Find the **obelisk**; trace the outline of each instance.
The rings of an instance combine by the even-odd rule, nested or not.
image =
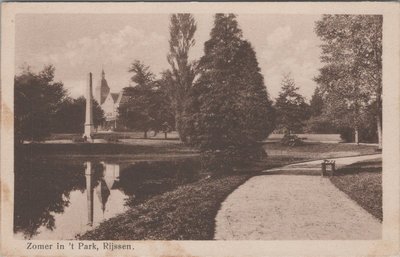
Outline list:
[[[86,111],[84,133],[83,137],[87,140],[92,140],[93,130],[94,132],[93,115],[93,111],[92,104],[93,100],[92,89],[92,73],[89,73],[88,76],[87,86],[86,99]]]

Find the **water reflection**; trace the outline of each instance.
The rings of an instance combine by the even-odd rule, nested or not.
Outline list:
[[[84,165],[76,167],[67,165],[71,170],[60,171],[55,166],[50,169],[51,163],[41,169],[33,169],[16,172],[15,219],[14,230],[17,237],[28,239],[69,239],[97,225],[104,220],[112,217],[126,210],[125,201],[129,197],[118,188],[119,174],[119,164],[86,162]]]
[[[114,216],[154,196],[173,189],[181,185],[195,181],[200,177],[198,172],[199,164],[193,160],[176,161],[140,162],[121,165],[117,163],[105,162],[87,162],[75,164],[67,160],[54,160],[50,159],[32,160],[15,161],[14,233],[16,237],[27,239],[72,239],[77,235],[95,227],[101,222]]]
[[[91,166],[92,166],[91,162],[86,162],[86,167],[85,172],[86,182],[87,206],[88,220],[87,224],[92,227],[94,222],[97,223],[102,220],[107,219],[113,216],[120,211],[117,211],[119,206],[120,207],[122,203],[118,199],[123,198],[124,201],[127,197],[123,197],[123,193],[119,191],[118,182],[119,181],[120,167],[118,164],[112,164],[101,162],[102,170],[102,175],[98,178],[97,185],[94,183],[97,181],[93,181],[94,177],[94,171]],[[94,190],[98,198],[98,201],[100,208],[94,208],[94,202],[93,198]],[[110,204],[112,208],[106,205],[110,198],[112,199]],[[96,218],[94,221],[94,209],[96,212]]]

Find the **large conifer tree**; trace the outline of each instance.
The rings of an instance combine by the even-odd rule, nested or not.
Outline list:
[[[305,101],[304,97],[298,93],[299,88],[295,84],[294,80],[290,74],[285,74],[281,83],[282,87],[279,96],[276,100],[276,104],[275,107],[277,111],[277,128],[282,129],[287,133],[298,133],[302,132],[303,127],[304,123],[309,117],[308,110],[309,108]]]
[[[192,92],[192,100],[188,110],[193,113],[190,129],[190,134],[192,142],[198,145],[204,150],[209,150],[218,152],[225,151],[235,154],[238,159],[250,159],[258,149],[257,142],[267,137],[273,128],[273,111],[254,51],[250,43],[242,38],[242,32],[239,27],[234,14],[215,14],[214,27],[211,32],[211,38],[205,43],[204,54],[199,63],[199,77]]]

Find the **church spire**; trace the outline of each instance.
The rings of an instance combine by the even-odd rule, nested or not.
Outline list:
[[[104,103],[105,99],[106,99],[110,92],[110,87],[109,89],[108,84],[105,78],[105,74],[103,66],[102,67],[101,76],[98,86],[97,85],[95,93],[96,97],[95,96],[96,100],[100,105]]]

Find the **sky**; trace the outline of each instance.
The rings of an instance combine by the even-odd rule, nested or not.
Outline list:
[[[62,81],[72,97],[77,97],[85,93],[87,72],[92,72],[94,77],[94,87],[99,83],[103,67],[111,92],[118,92],[123,88],[129,85],[131,75],[128,71],[130,64],[135,60],[140,60],[150,67],[151,71],[159,77],[160,72],[170,67],[166,58],[169,48],[169,14],[18,14],[16,18],[16,29],[15,62],[17,75],[23,66],[29,65],[34,72],[42,69],[44,65],[51,64],[55,66],[55,81]],[[299,92],[309,100],[317,84],[313,80],[321,66],[320,57],[320,41],[314,32],[315,21],[320,19],[320,15],[306,15],[288,14],[282,15],[237,13],[237,18],[239,25],[243,32],[243,37],[251,43],[254,48],[270,97],[274,100],[278,95],[281,88],[281,81],[284,74],[290,72],[299,88]],[[200,58],[203,54],[204,42],[208,40],[213,24],[213,14],[194,14],[197,25],[197,30],[195,36],[196,44],[190,51],[190,56],[192,60]]]

